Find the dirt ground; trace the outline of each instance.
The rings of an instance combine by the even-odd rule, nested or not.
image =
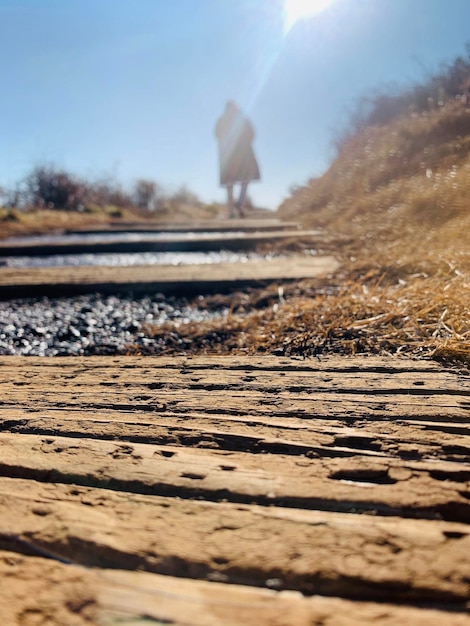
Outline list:
[[[202,356],[196,357],[0,358],[1,411],[0,454],[0,623],[12,626],[110,624],[255,625],[449,624],[470,625],[470,550],[469,372],[444,368],[433,362],[372,357],[305,359]]]

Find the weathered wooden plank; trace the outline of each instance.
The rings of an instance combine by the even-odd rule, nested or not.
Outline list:
[[[0,475],[34,478],[38,480],[74,483],[152,494],[171,495],[188,498],[203,497],[212,500],[228,499],[237,502],[253,502],[345,511],[371,511],[386,515],[420,516],[466,522],[470,521],[470,464],[446,462],[403,461],[391,458],[356,458],[294,457],[278,454],[254,454],[203,449],[118,443],[88,439],[0,433]]]
[[[99,600],[104,609],[118,616],[142,613],[142,606],[148,607],[150,616],[181,626],[262,626],[365,626],[369,625],[394,626],[443,626],[469,626],[470,617],[464,613],[452,613],[448,611],[360,602],[352,602],[342,599],[317,596],[310,598],[297,597],[290,591],[277,593],[266,590],[256,590],[234,585],[224,586],[217,583],[178,581],[145,573],[131,575],[121,572],[110,572],[107,584],[99,593]],[[141,626],[131,620],[123,626]],[[136,582],[139,586],[137,595],[134,591]],[[116,611],[118,606],[121,612]]]
[[[310,419],[348,417],[350,425],[359,419],[406,419],[430,421],[434,420],[468,424],[470,407],[466,398],[455,396],[422,396],[415,398],[405,395],[374,395],[311,393],[302,398],[299,394],[280,393],[276,395],[256,391],[227,389],[218,393],[198,389],[190,391],[170,389],[144,393],[122,390],[110,392],[98,386],[91,373],[90,384],[77,387],[65,383],[56,385],[55,389],[35,389],[28,385],[27,389],[2,387],[2,398],[0,410],[8,410],[19,405],[32,410],[55,409],[100,411],[105,410],[127,411],[131,413],[177,413],[184,414],[196,411],[216,415],[255,416]]]
[[[318,236],[318,231],[297,230],[278,230],[267,233],[259,232],[230,233],[217,235],[200,233],[194,234],[169,233],[163,238],[147,233],[131,240],[127,235],[119,232],[110,233],[108,237],[91,240],[78,237],[51,239],[44,238],[31,240],[25,239],[13,241],[9,240],[0,241],[0,256],[12,256],[95,253],[114,252],[171,251],[180,251],[243,250],[250,250],[261,244],[272,244],[280,241],[313,239]]]
[[[3,397],[2,406],[28,401],[34,392],[34,405],[37,409],[44,403],[49,407],[65,402],[71,408],[80,401],[87,402],[88,407],[122,409],[127,402],[129,410],[163,410],[165,405],[169,410],[202,408],[208,412],[245,413],[247,408],[258,413],[320,417],[339,414],[358,415],[386,415],[390,413],[404,417],[429,417],[445,411],[445,418],[467,422],[470,414],[470,406],[468,378],[464,379],[458,388],[451,388],[447,394],[445,381],[441,381],[438,393],[425,387],[420,389],[420,395],[413,395],[406,389],[389,391],[380,388],[380,376],[376,374],[376,382],[368,381],[360,390],[358,379],[356,389],[315,389],[317,378],[312,375],[310,383],[284,390],[277,371],[270,378],[278,386],[265,390],[248,382],[241,388],[225,383],[221,373],[220,378],[215,367],[212,373],[214,384],[205,386],[192,383],[188,377],[186,387],[160,381],[157,373],[132,372],[134,383],[112,380],[120,374],[112,366],[105,370],[94,370],[92,357],[88,371],[72,372],[56,369],[37,370],[37,375],[33,378],[34,370],[21,376],[21,370],[16,371],[3,367],[2,393]],[[223,399],[223,405],[214,405],[214,394],[219,394]],[[86,389],[86,398],[82,395]]]
[[[429,408],[421,403],[411,407],[416,411],[412,433],[406,431],[410,411],[395,399],[386,406],[371,405],[368,414],[362,397],[357,398],[353,410],[344,393],[330,403],[328,416],[336,425],[325,420],[325,400],[315,402],[307,411],[304,403],[299,406],[298,394],[284,394],[284,398],[295,397],[293,404],[287,399],[268,402],[261,393],[239,392],[231,396],[225,390],[208,392],[191,390],[191,395],[166,388],[148,392],[144,383],[134,382],[159,371],[163,368],[147,368],[142,376],[128,368],[119,369],[95,367],[96,359],[85,360],[91,366],[65,373],[60,366],[46,368],[46,376],[39,367],[40,376],[30,380],[31,369],[17,368],[25,373],[23,379],[12,371],[11,361],[7,359],[3,368],[3,379],[2,429],[26,432],[84,435],[91,437],[120,438],[125,441],[145,441],[163,444],[195,445],[258,452],[276,452],[333,456],[362,455],[464,460],[469,451],[465,436],[470,430],[465,422],[468,411],[463,410],[459,430],[454,434],[457,428],[448,425],[457,418],[452,408],[445,424],[428,422],[421,427],[416,417],[429,419]],[[120,382],[121,388],[105,395],[100,391],[90,391],[90,378],[108,383],[118,376],[128,376]],[[71,431],[61,421],[65,406],[74,426]],[[88,415],[100,416],[101,424],[92,424],[83,418]],[[222,395],[221,401],[216,403],[216,414],[208,414],[203,411],[214,411],[214,392]],[[114,432],[116,419],[129,424]],[[443,408],[434,406],[435,416],[443,419]],[[40,418],[32,419],[28,413],[42,411]],[[361,375],[381,377],[377,372],[367,371]],[[424,427],[434,434],[434,440],[422,432]],[[22,405],[28,407],[20,411],[10,408]],[[232,415],[219,414],[221,406]],[[84,391],[80,387],[87,388],[86,402],[82,401]],[[147,395],[141,393],[135,388],[140,384]],[[444,372],[446,377],[457,378],[450,373]],[[160,359],[149,360],[159,365]],[[129,375],[134,383],[130,388]],[[434,396],[429,402],[437,403]],[[347,424],[355,424],[352,430]]]
[[[263,361],[244,359],[234,361],[234,371],[226,370],[228,361],[218,357],[205,364],[203,359],[194,359],[190,368],[186,365],[187,360],[175,359],[177,369],[167,360],[117,359],[107,363],[99,359],[73,360],[63,359],[52,367],[33,359],[31,365],[25,369],[16,359],[0,361],[0,372],[3,395],[3,408],[24,403],[29,397],[34,408],[67,407],[70,411],[85,406],[94,410],[110,409],[136,411],[199,412],[278,417],[334,418],[344,415],[351,419],[370,417],[374,419],[415,419],[468,422],[470,414],[470,376],[441,370],[436,374],[431,364],[419,365],[422,371],[410,371],[415,362],[405,361],[409,371],[405,372],[392,360],[391,373],[384,375],[385,360],[371,359],[377,372],[364,365],[361,371],[353,372],[355,363],[363,363],[361,359],[350,359],[349,371],[334,371],[334,364],[342,361],[332,360],[320,372],[311,365],[299,370],[279,371],[278,366],[285,366],[286,359],[266,359],[267,365],[261,370]],[[219,394],[223,402],[214,403],[214,394]],[[249,369],[254,361],[258,369]],[[96,388],[97,381],[104,389]],[[28,394],[23,393],[27,385]],[[83,397],[84,388],[88,396]]]
[[[178,500],[174,498],[151,497],[75,486],[41,484],[19,479],[0,479],[0,501],[3,509],[0,548],[91,567],[142,570],[172,576],[219,580],[224,582],[263,587],[267,585],[314,594],[380,601],[463,607],[470,597],[470,528],[466,525],[453,523],[265,507]]]
[[[302,227],[297,222],[289,222],[274,218],[262,217],[250,217],[246,219],[224,219],[193,221],[190,223],[174,223],[170,224],[146,222],[123,222],[123,221],[111,223],[105,226],[100,225],[71,229],[67,229],[66,234],[96,234],[118,232],[164,232],[162,233],[213,232],[252,231],[261,231],[265,232],[273,230],[298,230]],[[327,237],[322,231],[317,231],[316,234]]]
[[[110,293],[125,290],[131,290],[135,293],[163,292],[187,295],[200,293],[225,291],[242,286],[254,286],[274,281],[293,280],[323,276],[336,270],[339,264],[333,256],[306,257],[298,256],[287,263],[281,258],[269,260],[250,260],[245,263],[228,263],[197,265],[156,265],[120,267],[118,273],[114,267],[74,266],[39,268],[2,268],[0,272],[0,298],[28,297],[41,295],[58,296],[95,292]],[[62,254],[68,251],[56,252]]]
[[[45,359],[41,357],[25,357],[5,356],[0,357],[0,368],[9,367],[32,374],[47,369],[51,371],[109,370],[113,367],[119,368],[118,376],[129,376],[133,378],[136,373],[150,374],[155,370],[161,369],[184,370],[204,369],[216,367],[221,371],[246,370],[254,371],[291,372],[375,372],[379,375],[413,371],[440,374],[469,377],[457,370],[446,370],[434,361],[372,356],[361,357],[345,356],[338,357],[332,356],[311,359],[279,357],[267,355],[262,357],[237,355],[232,357],[213,355],[199,356],[143,357],[136,356],[124,357],[60,357],[60,364],[54,359]]]
[[[177,626],[290,626],[317,626],[331,624],[338,626],[363,626],[379,624],[383,626],[443,626],[468,626],[470,619],[466,614],[433,609],[398,606],[383,603],[359,602],[317,596],[306,598],[294,593],[196,580],[192,581],[142,572],[128,572],[117,570],[92,570],[35,557],[31,557],[0,551],[0,575],[2,579],[2,594],[9,601],[0,603],[0,623],[10,626],[25,626],[27,618],[36,619],[36,623],[48,623],[55,626],[83,626],[93,624],[100,626],[143,626],[149,623],[173,624]]]
[[[311,432],[304,442],[301,438],[288,438],[268,433],[270,427],[266,427],[266,437],[250,431],[250,426],[235,424],[235,428],[216,429],[198,428],[189,421],[187,428],[170,423],[158,424],[147,421],[138,423],[121,420],[99,421],[83,415],[79,417],[44,417],[16,419],[0,419],[0,430],[24,434],[57,435],[69,437],[83,437],[94,439],[116,440],[161,445],[176,445],[225,450],[234,450],[259,454],[268,452],[297,455],[308,454],[320,454],[326,456],[351,456],[358,454],[375,457],[385,455],[375,449],[372,439],[368,451],[365,439],[358,440],[359,450],[346,446],[334,446],[334,438],[320,435],[313,436]]]
[[[208,356],[160,357],[62,357],[59,364],[52,359],[45,360],[41,357],[28,357],[27,364],[22,357],[0,357],[0,370],[12,368],[20,374],[24,372],[33,377],[41,374],[45,367],[49,372],[49,377],[56,375],[64,375],[65,370],[77,376],[93,370],[107,380],[110,368],[117,368],[113,373],[113,379],[139,385],[137,374],[143,375],[145,379],[157,375],[164,375],[169,371],[184,374],[188,377],[192,375],[204,375],[213,372],[215,368],[221,377],[240,379],[244,375],[256,374],[256,378],[248,382],[256,382],[259,376],[268,375],[277,375],[284,380],[297,381],[300,376],[317,376],[322,374],[339,375],[343,379],[349,376],[368,375],[386,384],[388,379],[401,379],[409,383],[414,381],[428,383],[429,379],[428,375],[433,374],[430,380],[445,384],[461,380],[463,384],[469,385],[468,373],[445,369],[432,361],[377,357],[328,357],[305,359],[267,356],[255,357],[206,355]],[[425,378],[418,378],[424,374]]]
[[[0,550],[0,623],[4,626],[87,626],[99,624],[99,612],[97,604],[97,578],[95,574],[82,568],[69,567],[47,559],[26,557],[13,552]]]
[[[188,376],[181,376],[174,372],[155,372],[150,380],[145,383],[137,381],[132,385],[99,377],[100,372],[94,372],[97,377],[96,384],[101,385],[103,394],[107,391],[119,392],[125,384],[129,392],[143,392],[151,390],[165,391],[172,390],[219,392],[224,391],[262,392],[268,397],[278,397],[282,394],[295,394],[300,398],[321,394],[335,394],[369,396],[407,396],[408,403],[412,397],[429,399],[434,396],[443,397],[455,396],[462,402],[470,402],[470,385],[465,388],[456,381],[447,384],[430,379],[426,387],[422,376],[416,379],[416,383],[419,387],[413,387],[413,382],[405,385],[405,379],[411,378],[411,373],[409,376],[403,375],[403,384],[396,380],[381,383],[380,378],[376,376],[372,378],[366,374],[351,376],[343,375],[334,381],[331,376],[322,380],[317,377],[296,377],[294,385],[289,381],[270,374],[264,375],[237,376],[226,377],[213,370],[206,375]],[[78,387],[89,384],[89,371],[82,376],[77,376],[70,385]],[[55,380],[50,380],[48,387],[53,388]],[[15,381],[12,386],[18,386],[19,381]],[[251,379],[257,382],[250,383]]]
[[[48,556],[50,566],[57,557],[100,568],[100,572],[69,565],[69,571],[114,576],[112,586],[93,580],[91,597],[84,591],[82,573],[76,580],[83,607],[99,609],[99,619],[112,623],[139,624],[146,618],[184,624],[251,624],[269,624],[314,623],[355,624],[451,623],[468,615],[403,607],[389,607],[389,602],[420,603],[463,611],[470,597],[468,549],[470,539],[469,374],[444,369],[433,363],[393,359],[348,359],[302,360],[205,357],[173,359],[124,358],[46,359],[0,358],[0,477],[1,530],[0,547],[31,555],[23,557],[30,565],[39,553]],[[248,593],[269,594],[256,610],[240,607]],[[172,579],[173,575],[226,581],[211,595],[215,583]],[[293,590],[344,597],[306,599],[291,595]],[[261,586],[268,584],[287,589],[287,594],[241,586],[233,583]],[[174,585],[186,585],[189,604],[176,593]],[[145,569],[154,573],[112,572],[110,568]],[[69,579],[57,585],[57,597],[68,589]],[[13,594],[25,596],[21,576]],[[222,589],[231,600],[221,609]],[[59,580],[46,572],[45,584]],[[381,605],[363,604],[362,600],[380,600]],[[38,588],[37,596],[46,602],[47,595]],[[62,616],[56,623],[76,624]],[[289,598],[290,606],[275,602]]]
[[[212,367],[208,365],[203,369],[186,366],[171,368],[157,365],[150,371],[140,372],[142,380],[137,372],[121,371],[113,372],[113,379],[109,374],[110,366],[96,367],[91,361],[88,367],[76,367],[73,373],[73,381],[75,385],[87,383],[91,368],[101,384],[114,388],[119,388],[125,384],[137,390],[142,388],[163,389],[167,387],[201,389],[217,391],[223,388],[261,390],[268,394],[281,392],[304,393],[324,391],[335,393],[376,393],[379,389],[381,394],[434,395],[451,395],[470,396],[470,377],[444,371],[433,373],[422,371],[402,371],[385,374],[379,371],[315,371],[303,372],[291,371],[281,372],[267,368],[254,372],[250,369],[242,370],[229,370],[218,368],[216,362]],[[49,370],[47,378],[50,386],[56,378],[64,378],[63,370],[57,366],[55,374]],[[2,364],[1,382],[10,383],[19,382],[9,380],[6,375],[8,364]],[[17,372],[21,378],[21,369]]]
[[[467,461],[470,457],[470,426],[464,426],[466,434],[450,434],[445,432],[446,424],[430,430],[404,423],[388,423],[368,421],[364,426],[348,427],[338,419],[337,424],[324,420],[299,421],[292,425],[293,418],[286,424],[261,423],[248,416],[242,420],[223,416],[219,417],[199,415],[174,416],[167,413],[163,416],[146,413],[137,415],[107,411],[90,413],[86,411],[74,412],[47,410],[34,416],[27,410],[0,411],[0,431],[25,434],[54,435],[113,440],[160,445],[175,445],[259,453],[279,453],[291,455],[328,456],[363,456]]]

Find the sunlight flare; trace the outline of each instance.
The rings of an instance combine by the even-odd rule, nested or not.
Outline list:
[[[284,8],[285,18],[285,25],[286,31],[290,30],[298,21],[317,15],[326,9],[332,2],[332,0],[285,0]]]

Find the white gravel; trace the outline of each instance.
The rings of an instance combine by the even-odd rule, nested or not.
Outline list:
[[[147,347],[155,342],[142,331],[143,324],[159,325],[169,321],[180,323],[199,322],[225,316],[229,310],[207,311],[204,306],[204,299],[200,296],[200,306],[189,306],[187,299],[167,297],[160,294],[135,298],[131,297],[94,295],[70,298],[14,300],[0,303],[0,355],[46,356],[67,355],[114,354],[125,353],[127,345]]]

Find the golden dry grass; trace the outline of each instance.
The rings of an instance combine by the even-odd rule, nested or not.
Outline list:
[[[111,213],[104,210],[96,213],[81,213],[74,211],[64,211],[43,209],[39,210],[26,212],[15,210],[0,208],[0,239],[16,236],[33,235],[45,234],[70,229],[95,225],[106,224],[113,219]]]
[[[328,287],[308,282],[286,286],[279,292],[273,287],[269,297],[264,293],[265,306],[258,310],[254,293],[251,302],[238,303],[226,318],[213,322],[182,324],[167,324],[161,327],[148,328],[147,333],[158,340],[158,353],[173,354],[204,352],[251,354],[268,353],[308,357],[329,354],[397,354],[420,357],[432,357],[444,360],[465,363],[470,366],[470,309],[460,296],[463,290],[470,290],[470,279],[449,270],[448,275],[428,276],[419,273],[393,282],[385,275],[380,276],[374,271],[357,278],[330,280]]]
[[[386,126],[365,128],[342,146],[336,160],[324,175],[301,188],[279,208],[279,214],[287,219],[301,219],[304,225],[310,227],[323,227],[336,234],[353,237],[359,250],[371,255],[382,242],[389,246],[393,262],[399,260],[406,249],[415,257],[425,255],[433,248],[440,252],[449,247],[463,249],[470,247],[470,109],[460,101],[455,101],[442,108],[397,119]]]

